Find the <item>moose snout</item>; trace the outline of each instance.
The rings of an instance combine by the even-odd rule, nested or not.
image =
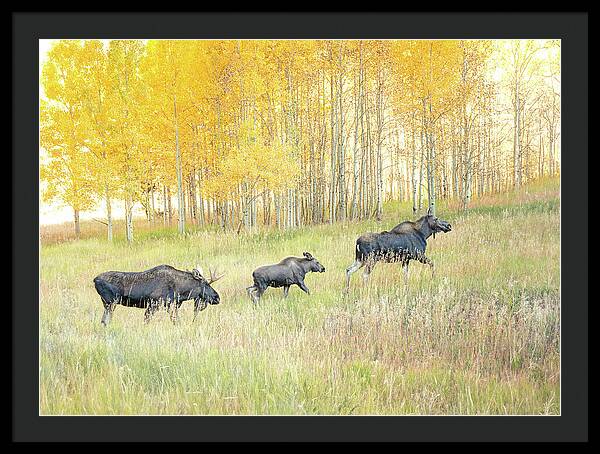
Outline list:
[[[450,223],[446,222],[440,222],[439,224],[440,230],[444,232],[445,233],[450,232],[452,229],[452,227]]]

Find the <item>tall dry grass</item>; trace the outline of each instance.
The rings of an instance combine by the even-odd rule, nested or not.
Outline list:
[[[396,203],[386,205],[385,220],[312,227],[294,231],[266,231],[244,234],[198,231],[180,239],[173,230],[141,231],[135,244],[128,245],[120,239],[109,245],[102,237],[42,246],[41,259],[40,306],[40,413],[50,414],[559,414],[560,405],[560,281],[558,180],[548,180],[512,194],[476,201],[466,214],[441,204],[437,214],[453,223],[453,232],[429,240],[428,254],[436,264],[436,277],[422,264],[412,264],[408,292],[404,288],[401,268],[395,265],[377,265],[367,286],[356,272],[348,295],[344,295],[344,269],[353,261],[354,241],[361,232],[382,230],[410,217],[410,206]],[[223,304],[209,307],[192,323],[192,303],[184,303],[180,324],[174,326],[163,311],[148,325],[143,324],[143,310],[118,307],[108,329],[99,325],[103,307],[91,281],[96,274],[108,270],[143,270],[163,262],[187,270],[198,263],[227,271],[227,276],[215,285]],[[282,299],[281,290],[268,289],[258,306],[253,306],[244,291],[255,267],[309,250],[327,269],[326,273],[306,276],[311,297],[293,287],[287,300]]]

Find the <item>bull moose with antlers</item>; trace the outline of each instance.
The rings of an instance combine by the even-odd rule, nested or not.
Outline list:
[[[351,275],[364,266],[364,276],[366,280],[377,262],[396,263],[401,263],[404,270],[404,280],[406,286],[408,279],[408,265],[411,259],[430,265],[433,274],[434,263],[425,255],[426,241],[432,234],[451,231],[451,225],[433,215],[430,207],[426,215],[413,222],[409,221],[402,222],[389,231],[384,231],[380,233],[367,233],[359,237],[356,242],[355,262],[346,269],[346,289],[348,291]]]
[[[204,310],[208,304],[214,305],[220,302],[219,294],[210,286],[224,275],[217,276],[211,269],[209,279],[203,276],[201,270],[197,268],[190,271],[182,271],[168,265],[161,265],[142,272],[131,272],[109,271],[98,275],[94,280],[96,290],[100,296],[105,309],[101,323],[106,326],[110,321],[114,309],[118,304],[129,307],[145,308],[145,322],[149,321],[156,310],[164,305],[171,313],[172,322],[177,322],[178,310],[183,301],[194,300],[194,321],[198,312]]]

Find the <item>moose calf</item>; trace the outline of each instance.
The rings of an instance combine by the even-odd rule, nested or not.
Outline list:
[[[292,257],[285,258],[277,264],[264,266],[257,268],[253,273],[253,277],[254,285],[246,288],[248,294],[254,303],[257,303],[264,292],[269,287],[284,287],[284,297],[287,297],[291,285],[296,285],[309,295],[310,291],[304,282],[305,275],[310,272],[324,272],[325,268],[308,252],[303,252],[304,258]]]

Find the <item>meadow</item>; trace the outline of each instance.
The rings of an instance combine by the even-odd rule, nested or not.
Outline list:
[[[475,199],[467,211],[461,211],[457,202],[439,202],[437,215],[453,224],[452,232],[428,239],[428,255],[437,267],[433,279],[428,266],[411,262],[408,290],[404,286],[401,266],[386,264],[376,266],[367,285],[359,272],[353,275],[349,294],[344,294],[346,267],[352,263],[356,238],[363,232],[387,230],[405,219],[414,219],[409,203],[387,202],[382,221],[349,222],[283,231],[264,229],[251,233],[222,232],[215,229],[194,229],[183,238],[173,228],[136,229],[136,241],[129,246],[119,231],[114,243],[108,243],[99,223],[82,224],[83,239],[70,242],[58,227],[41,229],[40,277],[40,396],[41,415],[373,415],[560,414],[560,208],[558,179],[545,179],[510,193]],[[191,269],[197,264],[227,272],[214,286],[221,296],[221,305],[207,307],[192,324],[192,301],[183,304],[179,324],[173,324],[165,311],[158,312],[149,324],[144,324],[143,309],[117,307],[109,327],[100,326],[103,308],[91,279],[106,270],[138,271],[167,263],[181,269]],[[251,270],[290,255],[301,256],[303,251],[310,251],[327,269],[325,273],[307,275],[310,296],[293,286],[286,301],[280,289],[268,289],[257,306],[252,304],[244,289],[252,283]]]

